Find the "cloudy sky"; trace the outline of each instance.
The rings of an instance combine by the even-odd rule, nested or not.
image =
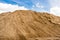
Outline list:
[[[49,12],[55,14],[53,15],[57,15],[60,16],[60,0],[0,0],[0,13],[5,12],[7,12],[12,11],[10,12],[17,10],[32,10],[42,12]]]

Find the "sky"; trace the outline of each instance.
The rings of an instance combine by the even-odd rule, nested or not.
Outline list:
[[[5,12],[12,12],[16,10],[31,10],[41,12],[48,12],[55,15],[60,16],[60,0],[0,0],[0,13]]]

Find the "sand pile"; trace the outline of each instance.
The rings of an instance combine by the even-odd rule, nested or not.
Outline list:
[[[60,17],[50,14],[49,14],[45,12],[37,12],[29,10],[16,10],[18,11],[5,13],[0,14],[0,40],[40,40],[41,37],[42,39],[41,40],[45,37],[48,38],[46,37],[53,38],[58,37],[59,39],[60,35]],[[44,38],[44,40],[45,40],[45,39]]]

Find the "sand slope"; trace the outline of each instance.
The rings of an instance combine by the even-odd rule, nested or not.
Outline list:
[[[46,40],[51,39],[51,40],[57,38],[57,39],[60,38],[60,17],[52,15],[53,14],[49,14],[44,12],[37,12],[29,10],[16,10],[18,11],[5,13],[0,14],[0,40]],[[46,38],[47,38],[48,39],[46,39]]]

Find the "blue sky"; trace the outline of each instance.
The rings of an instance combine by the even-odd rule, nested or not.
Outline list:
[[[0,0],[0,4],[1,8],[0,6],[0,12],[5,12],[17,10],[32,10],[42,12],[49,12],[54,14],[55,15],[60,15],[60,10],[59,12],[60,8],[60,0]]]
[[[43,8],[36,7],[36,5],[38,3],[40,4],[40,6],[46,6],[44,7],[44,10],[48,11],[47,10],[49,11],[49,7],[51,7],[49,6],[50,4],[48,3],[48,1],[45,0],[0,0],[0,2],[2,2],[2,3],[7,3],[7,4],[14,4],[14,5],[16,4],[16,5],[23,6],[31,10],[33,6],[34,5],[35,6],[33,10],[36,10],[37,11],[37,10],[40,10],[43,9]],[[38,9],[36,10],[36,9]]]

